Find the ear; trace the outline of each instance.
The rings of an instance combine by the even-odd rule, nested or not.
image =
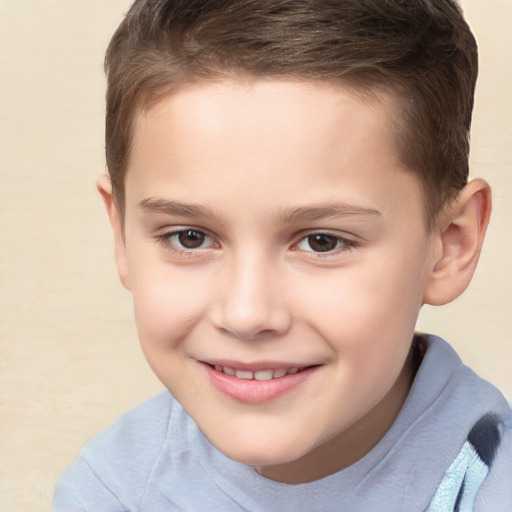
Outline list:
[[[459,296],[469,285],[477,264],[491,212],[491,191],[489,186],[484,180],[478,179],[467,184],[453,203],[448,205],[447,209],[441,213],[438,231],[433,236],[437,238],[438,248],[434,257],[431,273],[427,281],[423,299],[424,304],[441,305],[450,302]]]
[[[97,188],[101,196],[111,223],[114,237],[115,255],[116,262],[120,279],[123,285],[129,290],[131,289],[129,277],[125,242],[123,221],[117,204],[112,194],[112,185],[109,177],[104,175],[99,178],[97,182]]]

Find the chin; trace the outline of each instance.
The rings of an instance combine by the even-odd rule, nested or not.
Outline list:
[[[291,444],[289,437],[284,443],[282,439],[277,438],[267,441],[260,438],[256,440],[247,439],[236,442],[228,439],[225,443],[217,443],[211,440],[212,444],[229,458],[243,464],[251,466],[273,466],[292,462],[306,455],[310,450],[305,450],[306,442],[297,441]]]
[[[250,453],[238,451],[232,451],[223,451],[224,454],[231,459],[237,462],[245,465],[259,468],[277,466],[293,462],[302,456],[301,455],[284,457],[278,456],[274,454]]]

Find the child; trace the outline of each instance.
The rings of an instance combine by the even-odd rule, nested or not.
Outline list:
[[[149,364],[168,390],[128,413],[89,443],[57,482],[53,511],[391,511],[512,511],[512,411],[499,391],[465,367],[449,345],[438,337],[413,333],[422,304],[440,305],[455,299],[468,286],[477,262],[491,208],[490,188],[482,179],[467,182],[469,132],[477,67],[475,40],[453,0],[137,0],[113,37],[105,59],[108,77],[106,147],[109,175],[97,182],[114,231],[117,263],[122,284],[132,292],[139,337]]]

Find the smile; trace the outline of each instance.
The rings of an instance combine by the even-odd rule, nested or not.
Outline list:
[[[261,366],[257,369],[237,368],[235,364],[228,365],[222,364],[203,363],[202,367],[206,370],[210,383],[225,396],[236,401],[255,405],[272,401],[288,393],[308,380],[322,365],[305,366],[303,367],[295,366],[275,368]]]
[[[249,380],[266,381],[281,378],[287,375],[294,375],[301,371],[304,368],[294,367],[292,368],[270,369],[255,371],[241,369],[237,369],[227,366],[214,365],[213,367],[217,372],[221,372],[228,375],[233,376],[239,379]]]

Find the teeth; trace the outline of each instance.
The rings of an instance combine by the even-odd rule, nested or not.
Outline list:
[[[300,368],[299,367],[295,367],[287,369],[279,369],[273,370],[271,369],[258,371],[254,372],[249,370],[238,370],[226,366],[214,365],[215,370],[231,376],[235,376],[240,379],[251,380],[266,381],[283,377],[288,374],[293,375],[299,372]]]
[[[265,371],[260,371],[254,372],[254,379],[261,381],[270,380],[274,378],[274,374],[272,370],[263,370]]]
[[[236,370],[236,377],[240,379],[252,380],[254,376],[252,371],[238,370]]]

